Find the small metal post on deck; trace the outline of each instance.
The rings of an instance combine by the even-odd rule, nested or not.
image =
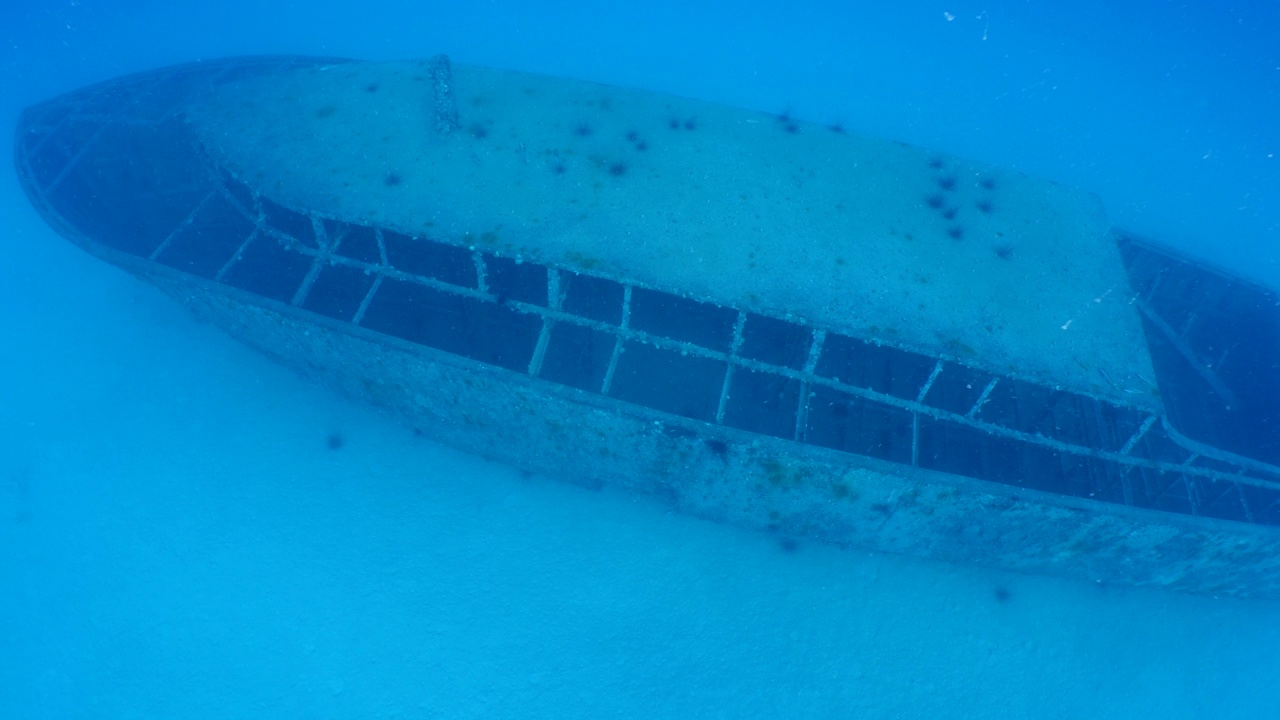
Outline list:
[[[440,135],[448,135],[458,128],[459,124],[456,102],[453,87],[453,78],[450,60],[447,55],[440,54],[432,57],[428,62],[428,69],[433,93],[431,111],[433,130]]]

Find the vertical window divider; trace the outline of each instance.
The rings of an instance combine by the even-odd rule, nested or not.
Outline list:
[[[352,324],[356,326],[361,325],[362,321],[373,298],[382,283],[385,275],[378,273],[352,319]]]
[[[715,419],[717,425],[723,425],[729,390],[733,376],[737,368],[736,360],[743,341],[743,331],[746,319],[746,312],[739,310],[735,322],[729,356],[725,371]]]
[[[601,392],[605,395],[608,395],[620,356],[623,351],[623,333],[620,332],[616,337],[614,346],[605,375]],[[624,290],[621,326],[623,330],[628,329],[630,317],[630,310],[632,294],[632,285],[623,285]]]
[[[210,200],[218,193],[215,189],[204,196],[191,210],[188,214],[165,238],[150,254],[147,259],[155,263],[157,257],[170,245],[172,241],[194,222],[196,216]]]
[[[1189,481],[1187,475],[1180,473],[1179,480],[1184,486],[1191,510],[1190,514],[1198,517],[1201,513],[1201,499],[1199,491],[1199,484],[1193,480]]]
[[[375,228],[374,232],[379,254],[379,261],[380,269],[386,269],[389,265],[388,256],[383,231],[379,228]]]
[[[551,318],[544,314],[539,313],[541,321],[541,326],[538,337],[528,368],[528,374],[532,377],[537,377],[540,373],[543,362],[549,342],[549,335],[554,322]]]
[[[1242,484],[1238,480],[1233,482],[1233,486],[1243,511],[1248,522],[1255,523],[1255,516],[1246,495],[1245,495]]]
[[[300,307],[308,295],[310,290],[323,267],[325,263],[320,253],[316,255],[312,260],[307,274],[297,290],[294,294],[290,302],[291,306]]]
[[[993,377],[985,387],[973,405],[965,415],[966,419],[974,419],[984,405],[985,405],[998,382],[998,378]]]
[[[563,302],[560,271],[551,267],[547,267],[547,298],[548,308],[553,311],[561,311]]]
[[[1120,447],[1120,455],[1129,455],[1147,433],[1147,430],[1151,429],[1152,425],[1156,424],[1156,415],[1147,415],[1147,419],[1142,421],[1142,425],[1129,437],[1129,441],[1124,443],[1124,447]]]
[[[213,279],[217,282],[223,282],[227,273],[234,264],[239,260],[250,243],[261,234],[260,226],[255,226],[255,228],[237,248],[230,258],[223,265],[219,270]]]
[[[920,414],[912,410],[911,443],[911,466],[915,467],[919,467],[919,432]]]
[[[475,266],[477,277],[477,288],[480,293],[484,294],[488,294],[487,267],[482,254],[478,251],[472,251],[472,258]]]
[[[924,399],[942,371],[944,366],[943,360],[939,359],[936,363],[930,375],[919,391],[916,399],[916,403],[923,404]]]
[[[807,422],[811,397],[811,379],[814,374],[826,337],[826,331],[821,329],[814,329],[809,350],[802,372],[802,379],[795,416],[796,422],[793,440],[803,443],[807,442]]]
[[[332,253],[333,248],[326,228],[321,218],[311,215],[309,218],[311,222],[314,237],[315,237],[320,256],[325,257]]]

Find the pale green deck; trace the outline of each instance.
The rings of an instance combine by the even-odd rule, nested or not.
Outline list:
[[[692,100],[572,80],[454,65],[461,128],[448,136],[433,132],[430,80],[424,62],[348,64],[287,72],[225,86],[192,108],[190,118],[206,147],[238,178],[287,206],[598,273],[719,303],[782,315],[1133,405],[1155,405],[1150,361],[1117,249],[1097,198],[1044,181],[882,140],[865,138],[802,123],[792,132],[776,117]],[[958,212],[950,221],[925,200],[936,193]],[[955,178],[954,190],[939,188],[943,176]],[[991,201],[989,214],[977,209],[981,200]]]

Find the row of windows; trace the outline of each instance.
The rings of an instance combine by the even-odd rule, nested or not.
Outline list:
[[[1145,416],[1135,410],[956,364],[839,334],[826,334],[810,368],[816,332],[803,324],[747,312],[739,329],[736,310],[613,281],[391,232],[309,218],[261,200],[269,225],[280,234],[252,241],[222,279],[229,284],[289,303],[304,281],[321,246],[354,263],[322,262],[300,304],[308,310],[472,359],[680,416],[922,468],[1095,500],[1254,522],[1280,522],[1280,498],[1273,491],[1186,474],[1155,472],[998,435],[826,385],[802,381],[806,370],[819,378],[1069,444],[1118,453],[1128,443],[1133,455],[1168,462],[1184,462],[1188,454],[1157,428],[1138,433]],[[253,228],[241,213],[229,212],[240,219],[219,223],[243,239]],[[590,322],[559,321],[518,304],[555,309]],[[199,236],[191,245],[225,254],[228,246]],[[384,277],[371,295],[378,274],[368,268],[385,264],[403,275]],[[545,319],[547,339],[543,356],[533,363]],[[790,373],[735,363],[736,357]],[[644,334],[674,342],[660,346],[645,341]],[[706,349],[708,353],[689,352],[679,342]],[[560,288],[556,303],[548,296],[551,286]],[[300,253],[290,247],[308,247],[314,254]]]
[[[984,431],[956,418],[967,418],[1060,443],[1175,464],[1188,461],[1188,453],[1136,410],[836,333],[821,333],[800,323],[735,309],[389,231],[319,219],[288,210],[228,180],[219,191],[196,187],[156,195],[141,212],[135,203],[110,202],[98,183],[120,159],[86,153],[60,183],[68,218],[105,244],[183,271],[332,318],[510,370],[680,416],[902,464],[1062,494],[1176,512],[1280,525],[1280,491],[1177,472],[1163,472],[1063,451],[1053,445]],[[84,141],[70,122],[62,145],[51,143],[30,164],[54,177]],[[162,123],[147,142],[170,144],[167,163],[198,163],[181,123]],[[129,128],[112,128],[104,145],[130,155]],[[132,163],[158,179],[178,170]]]
[[[289,303],[305,280],[322,242],[338,256],[354,262],[323,264],[301,303],[306,309],[351,322],[375,280],[370,268],[386,264],[408,278],[384,282],[362,323],[428,345],[428,334],[446,343],[426,318],[454,317],[451,327],[470,326],[471,340],[448,339],[449,348],[473,356],[510,358],[502,366],[520,369],[534,347],[521,312],[501,309],[513,302],[549,308],[547,267],[388,231],[313,219],[264,200],[262,210],[278,237],[261,236],[240,248],[255,226],[223,199],[209,200],[197,218],[156,257],[159,262],[213,279],[239,249],[241,257],[219,279],[231,285]],[[936,376],[937,358],[834,333],[826,335],[811,372],[821,378],[1076,445],[1118,452],[1140,427],[1144,415],[1133,409],[948,362]],[[815,341],[814,330],[805,325],[749,312],[736,339],[737,310],[634,286],[628,299],[623,283],[581,273],[559,272],[559,310],[594,323],[622,327],[625,304],[628,329],[798,373],[804,370]],[[613,345],[612,334],[567,326],[556,330],[552,365],[566,384],[598,391],[604,378],[598,352],[570,349]],[[443,285],[480,291],[482,274],[487,297],[478,291],[466,297],[417,283],[412,278],[428,278]],[[490,341],[511,347],[484,347],[486,335],[475,329],[488,323],[512,331],[495,333]],[[570,377],[563,355],[583,351],[592,357],[571,359],[581,377]]]

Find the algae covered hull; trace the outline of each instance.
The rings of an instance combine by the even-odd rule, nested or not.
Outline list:
[[[54,228],[82,247],[159,287],[269,356],[396,413],[434,438],[529,469],[656,494],[697,516],[825,542],[1109,582],[1245,596],[1280,597],[1280,472],[1275,437],[1275,350],[1253,330],[1277,325],[1274,294],[1144,241],[1115,233],[1094,197],[1016,173],[789,118],[598,84],[451,64],[441,56],[422,62],[363,63],[305,58],[245,58],[164,69],[87,88],[26,110],[16,137],[16,166],[31,200]]]

